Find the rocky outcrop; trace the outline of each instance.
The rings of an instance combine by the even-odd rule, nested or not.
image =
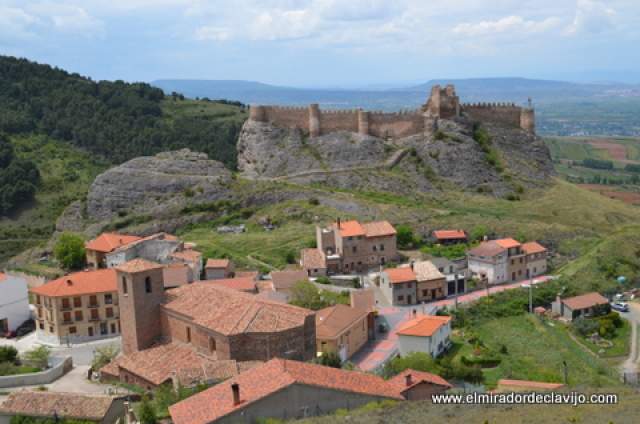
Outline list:
[[[87,217],[93,220],[103,220],[128,214],[157,215],[169,210],[173,210],[189,201],[209,202],[226,198],[229,194],[229,188],[232,178],[232,173],[219,162],[208,159],[207,154],[192,152],[187,149],[161,153],[151,157],[139,157],[111,169],[98,176],[89,190],[86,207]]]
[[[526,187],[544,185],[554,171],[548,150],[541,139],[522,129],[489,125],[485,127],[491,138],[488,146],[483,146],[473,138],[473,127],[470,121],[462,118],[455,120],[438,120],[438,131],[389,141],[374,137],[347,132],[337,132],[312,138],[305,135],[301,130],[280,128],[264,122],[246,121],[238,142],[238,165],[243,177],[255,179],[286,180],[302,184],[319,184],[348,189],[383,191],[401,194],[438,191],[444,189],[459,189],[505,196]]]

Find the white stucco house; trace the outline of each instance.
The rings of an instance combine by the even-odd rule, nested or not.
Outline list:
[[[451,326],[451,316],[416,315],[414,318],[401,325],[397,331],[399,350],[401,355],[406,355],[412,352],[419,352],[428,353],[435,358],[442,354],[450,346]]]
[[[0,272],[0,334],[15,331],[20,325],[31,317],[29,305],[28,290],[26,280],[16,276]]]

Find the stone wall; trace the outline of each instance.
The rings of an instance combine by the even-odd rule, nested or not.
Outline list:
[[[0,376],[0,388],[5,388],[27,386],[37,386],[51,383],[64,375],[73,368],[73,364],[72,357],[69,356],[64,358],[52,358],[53,366],[47,370],[35,373],[6,376]]]
[[[383,138],[401,138],[420,133],[424,131],[425,125],[425,118],[420,110],[414,110],[395,113],[391,113],[373,112],[369,113],[369,134],[376,137]]]
[[[472,104],[462,104],[462,111],[466,113],[474,121],[491,123],[508,127],[519,127],[524,129],[528,129],[521,126],[522,120],[522,116],[524,109],[512,103],[472,103]],[[526,126],[530,126],[529,122]]]

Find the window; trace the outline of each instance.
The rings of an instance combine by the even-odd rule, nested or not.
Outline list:
[[[109,307],[107,308],[106,309],[106,317],[108,318],[112,318],[114,316],[113,309],[114,308]]]
[[[146,293],[152,293],[152,288],[151,279],[150,277],[146,277],[145,280],[145,289]]]
[[[81,297],[74,297],[73,301],[74,307],[78,308],[82,307],[82,302]]]
[[[216,342],[215,338],[211,337],[209,337],[209,351],[211,352],[215,352],[216,350]]]
[[[41,304],[41,300],[40,295],[36,295],[36,304]]]
[[[385,249],[384,244],[380,244],[379,249],[380,247],[380,251],[384,251]]]
[[[126,278],[124,277],[122,277],[122,290],[124,295],[127,295],[128,291]]]
[[[513,259],[511,259],[511,265],[514,265],[515,264],[515,260]]]
[[[104,300],[105,304],[113,304],[113,298],[112,294],[105,294],[104,296]]]
[[[62,301],[62,308],[65,309],[70,309],[70,302],[68,298],[63,298]]]
[[[53,326],[49,326],[49,332],[53,334],[55,333],[54,328]]]
[[[357,252],[357,246],[353,246],[352,248],[352,252],[355,253]]]
[[[186,334],[187,342],[191,343],[191,332],[190,327],[186,327]]]
[[[92,309],[91,312],[91,320],[99,320],[99,314],[97,309]]]
[[[89,305],[90,307],[94,307],[98,306],[97,297],[96,295],[91,295],[89,301]]]
[[[404,295],[399,295],[397,298],[397,299],[399,302],[404,301]]]
[[[83,312],[81,311],[75,311],[75,321],[82,321],[83,319]]]
[[[407,288],[411,289],[412,287],[412,283],[407,283]]]
[[[522,263],[523,263],[523,258],[519,258],[519,262]]]
[[[377,247],[378,246],[374,245],[373,244],[372,249],[375,253],[377,251]]]
[[[89,327],[88,330],[88,335],[89,337],[93,337],[94,335],[94,331],[93,327]]]
[[[385,257],[381,257],[380,260],[380,264],[384,265],[385,263]]]
[[[77,330],[78,329],[74,326],[70,327],[69,328],[69,334],[76,334]]]
[[[422,291],[422,294],[425,298],[428,294],[428,289],[427,291],[426,289]]]
[[[44,328],[44,324],[43,322],[39,322],[39,328],[40,330],[44,330],[45,326]]]
[[[110,327],[111,331],[112,334],[116,333],[116,325],[115,323],[111,323]]]
[[[71,322],[71,313],[69,312],[64,312],[63,315],[63,320],[66,324],[67,323]]]

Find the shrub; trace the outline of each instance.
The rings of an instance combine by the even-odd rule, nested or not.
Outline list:
[[[290,264],[294,264],[296,263],[296,259],[295,254],[293,251],[288,251],[285,256],[285,259],[286,263]]]
[[[336,352],[323,352],[320,357],[316,358],[315,362],[321,365],[327,366],[335,368],[341,368],[342,362],[339,356]]]
[[[97,371],[112,361],[119,353],[119,348],[114,344],[96,348],[94,354],[91,366],[92,366],[92,369]]]
[[[6,362],[15,363],[18,357],[18,352],[16,348],[12,346],[0,346],[0,363]]]
[[[54,256],[60,263],[62,267],[68,270],[71,269],[79,269],[85,264],[85,252],[84,241],[80,236],[70,233],[62,233],[54,248]]]
[[[25,353],[24,358],[33,365],[42,369],[46,369],[48,367],[48,363],[51,351],[49,347],[43,346],[39,346]]]
[[[139,407],[138,417],[141,424],[154,424],[157,422],[157,418],[155,410],[152,405],[148,397],[149,396],[144,395],[142,399],[141,403]]]
[[[318,206],[320,203],[318,199],[314,197],[310,198],[309,197],[308,203],[313,206]]]
[[[317,283],[322,284],[329,284],[331,283],[330,279],[326,276],[321,276],[316,279],[316,281]]]
[[[595,320],[589,319],[582,317],[580,317],[574,320],[572,325],[574,330],[579,334],[584,337],[588,336],[594,333],[599,331],[599,327],[600,327],[599,323]]]
[[[415,242],[414,234],[412,228],[407,225],[403,224],[396,227],[397,235],[397,243],[400,248],[409,248],[414,246]]]

